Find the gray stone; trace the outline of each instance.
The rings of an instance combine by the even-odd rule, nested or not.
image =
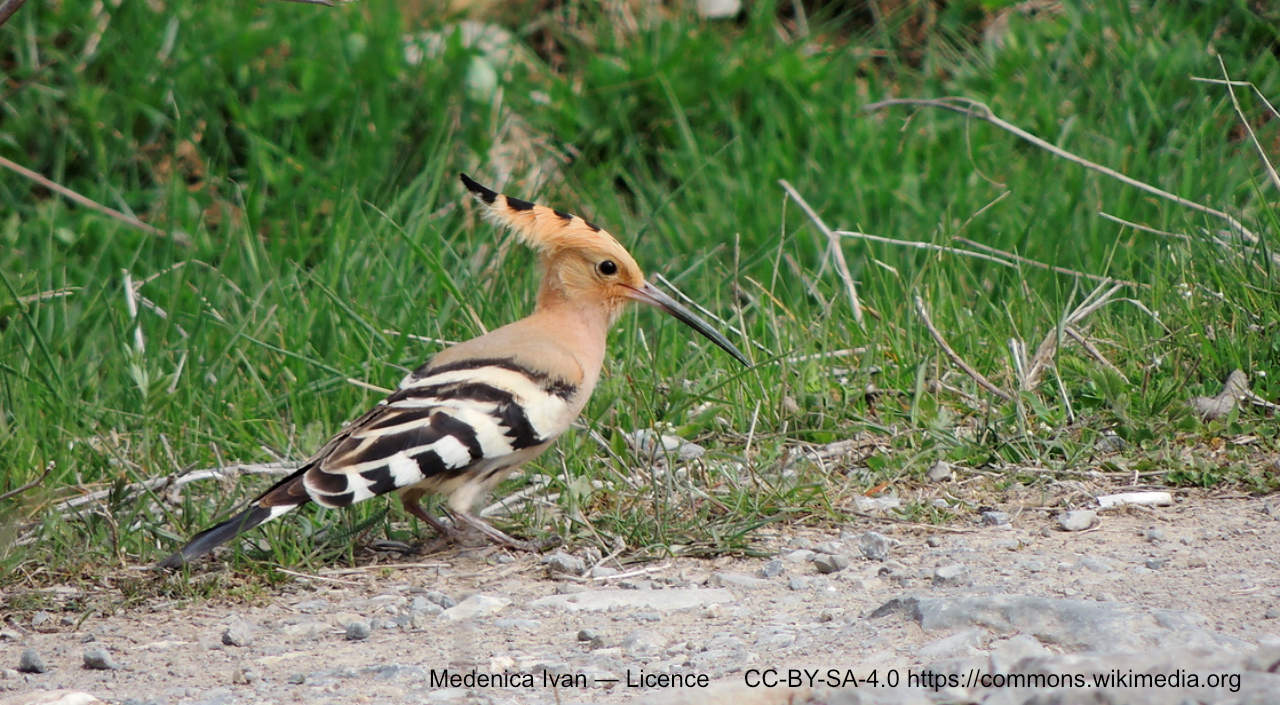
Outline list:
[[[1165,540],[1165,534],[1163,530],[1159,528],[1152,528],[1144,531],[1144,537],[1148,542],[1155,543],[1159,543]]]
[[[806,549],[796,549],[783,555],[783,559],[790,562],[801,563],[811,561],[814,555],[815,555],[813,551]]]
[[[774,559],[767,562],[758,569],[757,573],[760,577],[767,578],[777,577],[785,571],[785,567],[781,560]]]
[[[1156,570],[1163,568],[1168,562],[1169,558],[1151,558],[1146,560],[1144,564],[1147,569]]]
[[[40,610],[33,614],[30,621],[30,626],[37,631],[49,631],[55,627],[55,621],[52,614],[44,610]]]
[[[1010,516],[1006,512],[991,510],[982,512],[981,516],[983,524],[989,526],[1000,526],[1010,524]]]
[[[1016,666],[1025,659],[1047,656],[1052,653],[1039,642],[1035,637],[1025,634],[1019,634],[1008,638],[995,641],[990,644],[990,650],[989,663],[991,671],[997,673],[1008,673],[1014,671]]]
[[[228,646],[241,647],[249,646],[253,642],[254,635],[252,627],[247,623],[241,620],[237,620],[225,628],[221,636],[221,643]]]
[[[22,651],[19,658],[18,671],[25,673],[44,673],[49,670],[47,665],[41,656],[33,648],[27,648]]]
[[[683,442],[678,449],[678,456],[680,460],[685,461],[693,460],[702,457],[706,452],[705,448],[695,443],[689,442]]]
[[[614,576],[620,574],[619,570],[606,566],[598,565],[591,568],[588,574],[593,578],[605,578]]]
[[[926,479],[932,482],[943,482],[951,479],[953,473],[952,466],[945,461],[939,460],[930,467],[926,474]]]
[[[856,511],[867,513],[881,513],[902,507],[900,498],[890,496],[886,497],[868,497],[860,495],[855,495],[852,499],[853,504]]]
[[[545,565],[552,574],[557,573],[578,576],[585,572],[586,568],[585,562],[581,558],[560,551],[548,556],[543,558],[541,562]]]
[[[621,645],[624,651],[630,656],[634,658],[653,657],[663,652],[666,642],[662,635],[657,632],[648,629],[634,631],[623,638]]]
[[[1126,441],[1119,436],[1108,431],[1098,438],[1095,448],[1102,453],[1109,453],[1118,452],[1125,449],[1127,445]]]
[[[983,630],[976,628],[970,628],[955,633],[923,645],[917,653],[917,658],[923,662],[954,658],[971,657],[981,653],[977,648],[983,637]]]
[[[604,643],[603,636],[597,630],[590,628],[582,628],[577,634],[577,640],[580,642],[586,642],[590,648],[595,649],[601,648]]]
[[[819,544],[815,547],[815,551],[822,554],[833,555],[844,553],[844,548],[839,542],[831,541],[827,541]]]
[[[446,610],[455,606],[457,603],[453,598],[441,592],[432,590],[434,591],[428,591],[425,595],[426,599]]]
[[[83,664],[85,668],[95,670],[116,670],[120,669],[120,665],[114,660],[106,650],[100,647],[94,647],[84,651],[83,656]]]
[[[840,554],[832,555],[821,554],[815,557],[813,562],[819,573],[829,574],[838,572],[848,567],[850,563],[849,559],[845,556]]]
[[[367,639],[370,635],[372,629],[370,623],[362,620],[357,620],[347,624],[345,628],[345,639],[349,641],[357,641]]]
[[[861,553],[865,558],[875,561],[884,561],[888,556],[891,542],[889,538],[877,532],[871,531],[867,531],[860,535],[858,539],[858,546]]]
[[[734,572],[720,572],[712,575],[712,583],[721,587],[734,588],[748,590],[754,590],[768,587],[770,583],[764,579]]]
[[[945,545],[945,541],[941,536],[932,535],[926,538],[926,544],[930,547],[936,548],[941,547]]]
[[[981,627],[1000,633],[1026,633],[1044,643],[1056,644],[1065,649],[1116,650],[1124,649],[1143,650],[1169,645],[1180,646],[1196,645],[1222,650],[1245,648],[1245,642],[1205,630],[1203,617],[1175,610],[1152,609],[1112,602],[1102,602],[1015,595],[995,595],[946,598],[904,596],[888,601],[870,614],[874,618],[903,613],[927,631]]]
[[[1062,531],[1075,532],[1082,531],[1093,527],[1097,522],[1097,513],[1091,510],[1070,510],[1059,514],[1055,517],[1059,527]]]
[[[1078,562],[1077,566],[1098,573],[1108,573],[1114,571],[1114,567],[1110,562],[1103,558],[1095,556],[1085,556]]]
[[[511,604],[511,600],[507,598],[480,594],[476,594],[468,597],[456,605],[443,611],[440,616],[443,619],[454,621],[469,619],[495,614]]]
[[[236,667],[233,671],[231,677],[232,684],[245,685],[261,680],[260,674],[249,665],[242,664]]]
[[[601,611],[613,609],[650,609],[664,611],[691,609],[717,603],[728,603],[736,601],[731,590],[720,588],[709,589],[697,588],[670,588],[661,590],[630,590],[614,589],[588,590],[566,595],[554,595],[540,598],[529,603],[529,607],[564,609],[570,611]]]
[[[940,566],[934,570],[932,577],[934,583],[942,585],[965,585],[971,583],[968,567],[959,563]]]

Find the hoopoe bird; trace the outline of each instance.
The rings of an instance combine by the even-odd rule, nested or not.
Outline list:
[[[406,376],[394,392],[336,434],[296,471],[264,492],[235,516],[194,536],[185,546],[159,564],[166,568],[181,567],[237,536],[308,503],[337,509],[396,490],[406,511],[433,527],[444,538],[455,539],[461,521],[497,542],[517,549],[536,550],[530,543],[514,539],[470,513],[472,505],[509,474],[547,449],[581,413],[600,377],[608,330],[631,300],[651,304],[689,326],[747,366],[750,362],[735,346],[703,320],[646,281],[636,261],[610,233],[577,216],[495,192],[462,174],[461,181],[482,205],[488,219],[513,230],[519,240],[539,253],[543,273],[532,315],[446,349]],[[428,493],[446,496],[453,527],[428,514],[419,501]]]

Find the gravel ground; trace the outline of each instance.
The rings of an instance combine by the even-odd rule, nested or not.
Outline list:
[[[761,538],[773,555],[761,559],[674,560],[641,566],[591,565],[575,555],[512,556],[493,549],[432,555],[416,567],[355,569],[299,579],[259,605],[150,603],[101,617],[46,612],[6,617],[0,636],[0,704],[102,701],[134,705],[169,704],[424,702],[429,703],[1034,703],[1274,703],[1280,697],[1280,500],[1196,496],[1167,507],[1105,509],[1089,520],[1008,506],[985,513],[969,526],[940,528],[869,519],[828,534],[798,531]],[[1098,674],[1114,679],[1110,688],[1094,684]]]

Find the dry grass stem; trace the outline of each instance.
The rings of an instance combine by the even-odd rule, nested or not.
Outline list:
[[[132,216],[98,203],[0,155],[0,165],[78,204],[104,214],[120,222],[157,237],[170,239],[177,244],[189,247],[192,243],[186,234],[176,231],[169,233],[143,222]]]
[[[1280,190],[1280,176],[1270,161],[1264,149],[1258,140],[1249,120],[1245,115],[1236,96],[1234,87],[1222,58],[1219,54],[1218,59],[1224,79],[1224,83],[1232,104],[1241,124],[1245,128],[1265,167],[1272,184]]]
[[[1062,333],[1065,328],[1077,325],[1092,313],[1111,301],[1114,295],[1124,285],[1116,283],[1104,291],[1105,283],[1095,289],[1074,309],[1063,318],[1056,327],[1047,334],[1040,344],[1026,367],[1025,372],[1021,377],[1020,388],[1026,392],[1038,386],[1044,370],[1048,368],[1058,349]]]
[[[1188,235],[1161,230],[1156,228],[1115,216],[1102,211],[1098,211],[1098,215],[1103,218],[1135,229],[1141,231],[1162,236],[1189,242],[1193,239]]]
[[[803,198],[787,180],[783,179],[778,182],[788,194],[801,208],[815,225],[827,238],[834,263],[848,293],[852,310],[856,323],[861,327],[865,327],[862,309],[856,285],[851,275],[837,234],[829,228]]]
[[[978,371],[969,365],[954,351],[934,325],[925,306],[923,299],[917,294],[914,298],[915,308],[922,321],[935,341],[947,356],[955,364],[987,391],[1005,401],[1012,401],[1012,395],[996,386]]]
[[[961,97],[947,97],[939,99],[891,99],[870,104],[864,107],[864,111],[875,111],[898,105],[908,105],[938,108],[955,112],[988,122],[1054,155],[1105,175],[1131,186],[1186,207],[1224,220],[1233,231],[1237,232],[1256,245],[1259,241],[1258,236],[1226,212],[1182,197],[1128,176],[1118,171],[1075,155],[995,115],[987,105],[972,99]]]
[[[1085,337],[1071,326],[1065,326],[1064,331],[1086,350],[1089,355],[1119,376],[1127,383],[1129,383],[1127,376],[1116,366],[1107,359],[1088,338]]]
[[[204,469],[131,483],[119,491],[129,495],[142,491],[154,491],[166,488],[177,488],[193,482],[211,479],[226,479],[248,474],[281,475],[287,474],[297,469],[297,463],[277,463],[236,464]],[[54,506],[54,511],[61,513],[105,499],[117,490],[109,489],[89,493],[81,496],[66,500]]]
[[[385,395],[391,394],[394,390],[386,388],[361,380],[352,377],[348,377],[344,379],[348,384]]]
[[[1150,285],[1129,280],[1118,279],[1101,275],[1092,274],[1055,265],[1051,265],[1012,253],[963,237],[956,237],[955,240],[969,246],[1005,257],[1015,262],[1066,275],[1083,278],[1102,283],[1117,283],[1136,288],[1149,288]]]
[[[2,501],[18,495],[42,483],[47,476],[51,473],[55,466],[54,462],[50,462],[46,464],[43,472],[35,479],[23,485],[0,494],[0,501]]]

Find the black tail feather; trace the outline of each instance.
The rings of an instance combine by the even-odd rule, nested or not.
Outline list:
[[[159,563],[157,567],[169,569],[179,568],[191,561],[210,552],[216,547],[242,533],[258,526],[271,518],[272,512],[271,507],[264,507],[255,503],[243,511],[229,519],[197,534],[181,549]]]
[[[305,489],[303,478],[310,465],[306,465],[278,482],[258,496],[247,508],[229,519],[195,535],[178,551],[157,564],[158,568],[171,569],[180,568],[193,560],[209,553],[218,546],[268,521],[310,501]]]

